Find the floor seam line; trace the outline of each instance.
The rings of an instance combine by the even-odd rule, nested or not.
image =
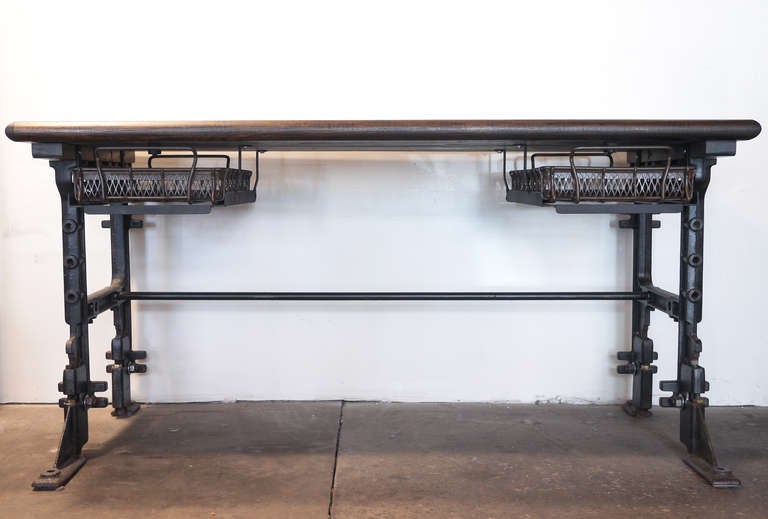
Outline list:
[[[335,489],[336,476],[340,447],[340,443],[343,421],[343,412],[345,404],[345,400],[341,400],[336,438],[336,443],[335,448],[331,482],[329,495],[328,518],[332,518],[333,505]]]

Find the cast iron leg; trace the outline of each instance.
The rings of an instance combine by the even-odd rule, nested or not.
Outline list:
[[[55,169],[56,181],[61,196],[62,208],[63,259],[64,277],[65,321],[70,325],[70,337],[65,345],[68,361],[59,390],[67,396],[58,402],[64,410],[64,425],[58,451],[53,468],[46,470],[32,485],[35,490],[53,490],[65,484],[86,461],[81,449],[88,440],[88,427],[87,410],[91,407],[105,407],[109,404],[105,397],[95,397],[93,393],[107,390],[107,382],[91,382],[89,370],[88,329],[89,319],[86,280],[84,210],[73,205],[73,188],[70,169],[75,165],[75,161],[52,161],[51,165]]]
[[[626,402],[622,408],[630,415],[643,417],[649,416],[652,405],[652,379],[658,368],[651,363],[658,358],[653,349],[653,342],[648,336],[651,308],[643,301],[632,301],[632,330],[631,351],[618,352],[617,358],[628,363],[617,366],[617,371],[622,374],[633,374],[632,399]],[[660,222],[653,220],[652,214],[637,214],[619,223],[621,228],[633,228],[633,291],[638,292],[645,286],[652,285],[651,273],[652,259],[652,229],[659,226]]]
[[[698,364],[702,345],[697,335],[697,324],[701,321],[703,292],[702,285],[704,214],[704,196],[709,181],[711,168],[717,160],[711,158],[697,158],[690,161],[696,168],[694,203],[685,207],[681,217],[681,244],[678,355],[678,366],[677,381],[662,381],[660,386],[663,391],[673,391],[673,396],[660,398],[660,405],[667,407],[681,407],[680,440],[686,447],[689,455],[683,460],[714,487],[724,488],[740,486],[740,481],[727,469],[718,465],[705,421],[705,409],[709,400],[702,394],[709,390],[709,384],[705,379],[705,369]]]
[[[116,335],[111,344],[111,348],[107,353],[106,357],[115,363],[107,366],[107,370],[112,376],[112,390],[113,410],[112,415],[118,417],[128,417],[136,413],[141,408],[139,404],[131,400],[130,373],[146,373],[146,365],[136,363],[137,360],[146,358],[146,352],[132,350],[131,301],[123,301],[113,309],[113,318]],[[129,228],[140,226],[141,222],[132,220],[130,215],[112,214],[109,223],[111,238],[112,274],[112,286],[122,292],[130,290],[130,265]]]

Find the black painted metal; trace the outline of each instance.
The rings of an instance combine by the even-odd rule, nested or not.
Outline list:
[[[65,484],[85,461],[82,455],[82,448],[88,440],[88,423],[87,410],[91,407],[106,407],[106,398],[95,397],[94,392],[106,390],[106,382],[92,382],[90,378],[88,332],[90,315],[87,295],[86,274],[84,211],[75,205],[71,170],[77,164],[73,161],[52,161],[61,200],[62,212],[63,264],[65,319],[70,328],[70,336],[66,344],[68,360],[59,389],[66,396],[59,401],[64,410],[64,426],[53,468],[42,473],[39,480],[32,483],[35,490],[49,490]]]
[[[704,202],[712,167],[716,162],[715,158],[708,156],[692,158],[691,162],[696,168],[694,203],[685,207],[681,215],[681,242],[677,381],[661,381],[660,389],[673,391],[673,396],[660,398],[660,405],[667,407],[680,407],[680,440],[687,448],[688,456],[684,461],[714,487],[739,487],[740,483],[729,470],[718,464],[705,421],[705,408],[709,401],[703,395],[709,388],[704,369],[698,362],[703,346],[697,334],[697,326],[702,317],[703,275]]]
[[[136,215],[140,215],[144,214],[151,215],[182,214],[209,214],[214,206],[210,203],[194,203],[192,204],[139,204],[133,205],[119,204],[93,205],[84,207],[86,214],[109,215],[115,214]]]
[[[617,214],[621,215],[644,214],[655,214],[678,213],[682,211],[683,205],[671,203],[583,203],[579,204],[567,203],[555,203],[553,206],[558,214]]]
[[[32,484],[34,490],[55,490],[68,482],[86,462],[87,458],[81,454],[82,445],[86,443],[79,438],[85,434],[85,442],[88,434],[87,421],[87,415],[75,407],[64,407],[64,421],[61,434],[57,458],[62,458],[67,462],[60,464],[56,462],[52,468],[44,470]]]
[[[180,292],[154,291],[152,292],[127,292],[119,295],[120,300],[152,300],[156,301],[179,300],[274,300],[297,301],[326,301],[330,300],[345,301],[474,301],[497,300],[515,301],[530,300],[638,300],[646,296],[639,292]]]
[[[632,399],[625,403],[624,410],[632,416],[649,416],[652,403],[652,378],[657,369],[652,363],[658,356],[653,349],[653,341],[648,336],[651,308],[646,301],[634,301],[632,305],[632,327],[631,350],[618,353],[618,359],[628,363],[618,366],[618,373],[633,374]],[[648,286],[652,286],[652,230],[654,226],[653,214],[637,214],[632,216],[624,227],[631,227],[633,231],[633,291],[642,292]]]
[[[99,315],[104,312],[112,309],[119,304],[118,297],[121,291],[119,287],[109,286],[88,295],[88,314],[89,322],[96,318]]]
[[[146,371],[146,365],[138,365],[135,361],[146,357],[146,353],[142,351],[133,351],[132,346],[132,324],[131,305],[129,301],[119,300],[119,304],[113,308],[113,320],[116,334],[111,343],[111,348],[106,357],[114,362],[106,368],[112,376],[113,415],[119,417],[128,417],[138,412],[140,405],[131,399],[130,374],[137,372],[141,373]],[[112,287],[123,292],[130,290],[130,246],[129,231],[131,227],[131,216],[122,214],[115,214],[110,217],[110,226],[112,257]]]
[[[660,310],[675,320],[679,319],[679,296],[658,287],[651,285],[649,285],[642,288],[648,297],[647,302],[648,305],[656,310]]]

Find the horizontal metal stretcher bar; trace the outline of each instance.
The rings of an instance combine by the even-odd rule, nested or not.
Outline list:
[[[125,292],[118,295],[119,300],[152,300],[159,301],[182,300],[276,300],[299,301],[458,301],[474,301],[497,300],[517,301],[526,300],[644,300],[649,296],[642,292],[176,292],[155,291],[151,292]]]

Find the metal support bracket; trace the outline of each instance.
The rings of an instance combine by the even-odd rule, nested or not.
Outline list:
[[[655,286],[645,286],[641,288],[647,295],[646,304],[656,310],[658,310],[668,315],[676,321],[679,319],[679,297],[672,293]]]
[[[660,390],[673,392],[671,396],[661,398],[659,404],[663,407],[680,407],[680,441],[686,446],[687,452],[684,462],[713,486],[717,488],[732,488],[740,486],[740,482],[731,472],[718,463],[705,421],[705,410],[709,400],[702,395],[709,390],[709,384],[706,380],[704,368],[698,363],[703,344],[698,336],[697,328],[702,316],[703,275],[704,201],[712,166],[717,162],[713,156],[693,153],[690,162],[696,168],[694,197],[691,204],[685,207],[681,215],[680,262],[680,286],[675,309],[674,296],[657,288],[649,300],[668,308],[668,313],[678,319],[678,360],[677,379],[660,383]]]
[[[736,478],[730,470],[718,464],[707,428],[704,410],[707,402],[699,401],[685,402],[681,410],[681,421],[680,440],[686,445],[689,455],[682,460],[715,488],[736,488],[741,486],[740,480]]]
[[[132,400],[131,391],[130,376],[135,373],[145,373],[148,366],[135,362],[146,358],[146,352],[133,350],[132,337],[131,301],[117,298],[121,302],[112,307],[115,336],[111,342],[110,348],[106,353],[106,358],[114,362],[105,368],[112,378],[112,394],[113,416],[120,418],[129,417],[139,411],[140,405]],[[130,274],[130,229],[136,228],[136,222],[141,222],[129,215],[116,213],[111,215],[109,222],[111,245],[112,279],[111,288],[119,293],[131,290]]]
[[[88,327],[92,312],[87,295],[85,250],[85,230],[84,211],[74,203],[74,197],[71,170],[76,164],[76,160],[55,160],[50,162],[55,171],[56,181],[61,200],[62,216],[63,263],[65,319],[70,329],[70,336],[65,345],[68,361],[58,388],[67,396],[59,401],[64,410],[64,422],[57,454],[52,468],[44,471],[32,485],[35,490],[52,490],[65,484],[86,461],[81,451],[88,440],[88,421],[87,412],[90,407],[105,407],[109,404],[105,397],[96,397],[94,393],[107,390],[106,382],[90,381]]]
[[[653,375],[657,372],[657,367],[652,362],[658,358],[658,354],[653,350],[653,340],[648,337],[648,330],[650,325],[651,307],[646,300],[639,300],[632,303],[632,327],[631,350],[617,353],[617,359],[627,363],[616,366],[619,374],[633,375],[632,398],[625,403],[622,409],[632,417],[650,417],[652,404]],[[620,228],[633,229],[633,291],[645,293],[645,288],[652,284],[651,276],[652,268],[652,229],[660,227],[660,222],[653,220],[653,214],[631,214],[630,218],[619,222]]]
[[[134,218],[132,215],[128,223],[129,223],[129,229],[138,229],[144,227],[144,222],[142,219]],[[111,220],[101,220],[101,227],[104,229],[111,229]]]
[[[628,203],[612,202],[590,203],[579,204],[564,202],[558,202],[554,204],[555,209],[558,214],[618,214],[622,215],[633,214],[644,214],[651,215],[665,213],[678,213],[682,211],[684,204],[668,203]]]
[[[33,490],[55,490],[68,482],[86,462],[87,458],[77,449],[72,448],[78,444],[78,437],[84,435],[87,442],[88,426],[86,409],[75,406],[65,408],[65,416],[57,458],[53,467],[42,472],[39,477],[32,484]]]
[[[123,303],[118,297],[120,293],[120,289],[112,286],[110,286],[96,292],[88,296],[88,319],[90,323],[99,315],[104,312],[110,310]]]
[[[149,214],[151,215],[174,214],[208,214],[212,211],[213,204],[209,203],[196,203],[192,204],[167,204],[163,205],[139,204],[133,205],[119,204],[97,205],[89,205],[83,206],[86,214],[105,215],[119,214],[124,215]]]

